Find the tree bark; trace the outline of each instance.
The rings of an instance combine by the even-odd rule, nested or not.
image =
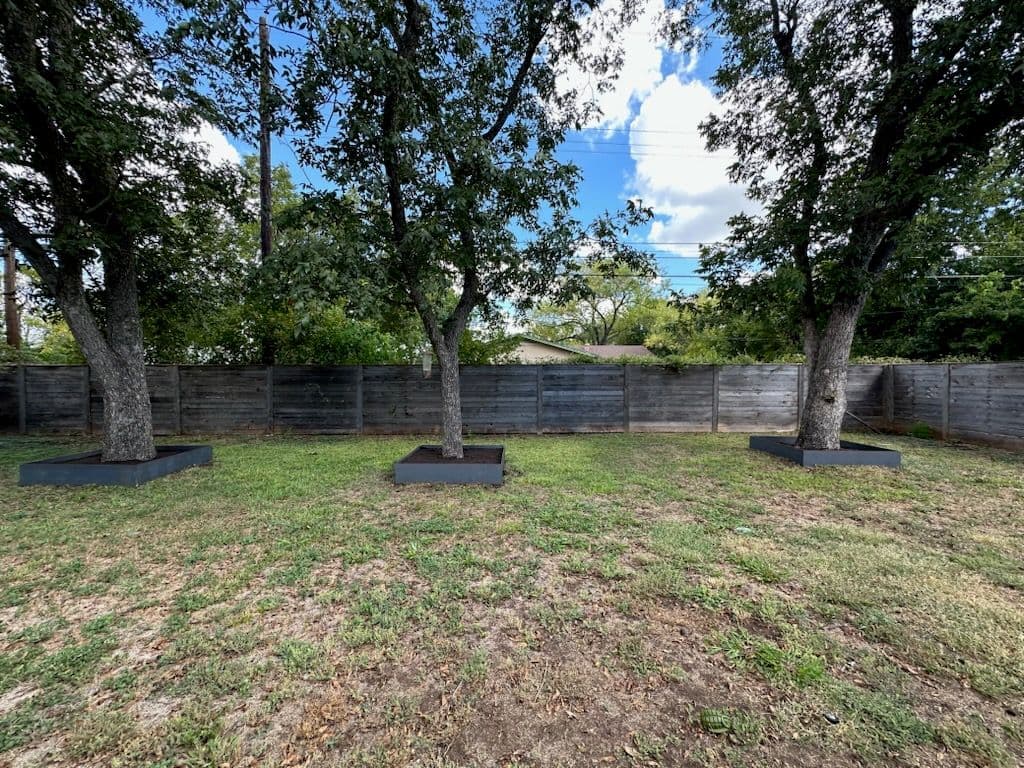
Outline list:
[[[122,316],[108,319],[110,341],[99,332],[85,298],[80,292],[66,291],[58,298],[58,303],[92,371],[98,378],[103,391],[104,419],[102,458],[103,462],[142,461],[155,457],[156,453],[153,436],[151,407],[146,379],[141,330],[137,321],[138,311],[135,303],[135,323],[123,316],[131,313],[131,308],[122,306],[117,314]],[[111,295],[107,301],[117,301]]]
[[[868,293],[864,291],[850,299],[836,302],[831,313],[827,324],[820,336],[812,366],[809,362],[810,380],[797,442],[803,449],[828,450],[838,450],[840,446],[840,431],[846,408],[846,388],[850,353],[857,322]]]
[[[145,376],[145,368],[140,360],[118,366],[115,375],[111,377],[100,376],[104,399],[104,428],[102,450],[102,461],[107,462],[146,460],[155,457],[156,453],[153,437],[151,406]]]
[[[442,456],[446,458],[463,458],[464,454],[462,433],[463,427],[461,408],[461,400],[458,340],[452,345],[446,340],[438,346],[437,352],[440,370],[442,417]]]
[[[817,324],[813,317],[806,317],[802,320],[803,332],[803,345],[805,357],[805,364],[808,371],[813,370],[816,360],[819,341],[818,336]]]
[[[145,373],[145,361],[134,258],[124,252],[103,261],[106,280],[105,303],[107,311],[105,334],[99,327],[80,284],[69,278],[62,283],[56,293],[58,304],[92,371],[97,377],[103,390],[104,406],[104,429],[101,459],[105,462],[149,460],[157,456],[153,436],[151,407]]]
[[[16,299],[17,293],[16,289],[17,273],[14,244],[9,242],[4,245],[4,305],[5,337],[7,345],[15,349],[19,349],[21,345],[20,319]]]

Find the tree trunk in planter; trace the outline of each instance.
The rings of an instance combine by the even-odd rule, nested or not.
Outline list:
[[[458,337],[452,342],[446,339],[436,346],[440,370],[442,420],[442,455],[446,458],[463,458],[463,449],[460,376],[459,364]]]
[[[107,284],[105,293],[106,321],[105,334],[99,327],[80,284],[68,280],[57,293],[58,303],[85,358],[102,385],[104,402],[104,428],[102,460],[106,462],[150,460],[156,456],[152,425],[152,414],[145,372],[145,362],[134,260],[127,256],[104,263]]]
[[[104,396],[104,410],[103,461],[129,461],[150,459],[156,455],[153,437],[152,416],[148,389],[143,365],[122,366],[108,382],[101,377]]]
[[[818,343],[809,369],[810,373],[808,389],[798,436],[797,444],[805,449],[826,450],[838,450],[840,446],[840,431],[846,408],[846,391],[849,360],[856,324],[868,294],[864,292],[850,300],[837,302],[823,331],[818,338]]]

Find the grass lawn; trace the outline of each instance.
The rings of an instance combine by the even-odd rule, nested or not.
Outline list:
[[[507,438],[510,475],[504,488],[394,487],[388,465],[418,441],[411,438],[321,438],[215,439],[215,464],[135,489],[40,489],[15,486],[17,463],[81,448],[67,440],[0,437],[0,766],[687,766],[1020,765],[1024,759],[1024,455],[892,437],[874,441],[904,450],[904,470],[833,468],[808,471],[747,450],[740,435],[596,435]]]

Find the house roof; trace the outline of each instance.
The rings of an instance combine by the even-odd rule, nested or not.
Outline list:
[[[549,347],[571,353],[572,354],[597,356],[592,353],[587,352],[584,348],[569,346],[528,334],[518,334],[520,339]]]
[[[582,349],[587,353],[602,359],[609,359],[623,357],[644,357],[653,356],[652,352],[642,345],[623,345],[608,344],[604,345],[583,345]]]

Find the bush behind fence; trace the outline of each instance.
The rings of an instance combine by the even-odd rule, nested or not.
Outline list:
[[[463,366],[463,418],[468,433],[792,431],[798,426],[807,373],[801,365],[744,365],[663,367],[620,365]],[[437,432],[441,420],[438,372],[428,378],[415,366],[151,366],[147,370],[156,434],[290,431],[320,434],[405,434]],[[1024,363],[857,365],[850,368],[846,427],[901,431],[925,423],[939,436],[1024,446]],[[11,432],[95,433],[102,431],[102,392],[87,366],[18,366],[0,368],[0,430]]]

